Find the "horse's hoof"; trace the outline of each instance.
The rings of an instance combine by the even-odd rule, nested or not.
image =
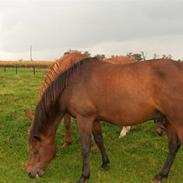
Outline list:
[[[122,134],[124,135],[120,135],[119,138],[120,139],[124,138],[126,135],[127,134]]]
[[[71,145],[71,143],[65,142],[64,143],[62,146],[62,148],[63,148],[67,147]]]
[[[80,178],[76,183],[85,183],[88,178],[86,178],[82,176]]]
[[[161,183],[161,181],[162,177],[160,175],[156,175],[152,180],[152,183]]]
[[[159,180],[154,180],[153,178],[152,183],[161,183],[161,181]]]
[[[163,126],[157,126],[155,130],[156,132],[159,136],[163,136],[165,132],[165,127]]]
[[[101,169],[104,171],[106,171],[110,169],[109,163],[105,163],[107,164],[102,164]]]
[[[163,130],[156,130],[157,135],[162,136],[163,136],[164,133]]]

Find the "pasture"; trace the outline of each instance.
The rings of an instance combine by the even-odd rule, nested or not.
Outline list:
[[[35,180],[28,177],[25,172],[25,165],[28,157],[27,135],[27,131],[30,125],[30,121],[24,116],[24,109],[28,108],[34,110],[39,93],[39,91],[46,69],[40,69],[34,76],[29,68],[20,69],[20,70],[16,75],[14,69],[8,69],[5,73],[1,67],[0,70],[0,183],[36,183],[34,182],[42,183],[73,183],[79,178],[81,171],[82,161],[80,149],[79,138],[76,127],[75,120],[72,123],[74,134],[73,144],[66,148],[61,148],[64,138],[64,130],[62,122],[57,132],[56,142],[57,146],[57,156],[50,164],[44,176]],[[118,138],[121,128],[106,123],[102,123],[104,142],[111,162],[109,171],[104,172],[100,169],[101,161],[100,153],[95,144],[92,144],[90,165],[91,169],[91,176],[88,183],[150,183],[153,176],[158,173],[165,160],[168,150],[166,136],[160,137],[156,134],[153,122],[149,120],[149,122],[133,127],[124,139],[120,140]],[[180,148],[168,178],[169,179],[162,181],[166,183],[181,183],[183,179],[183,168],[182,164],[183,160],[183,152]]]

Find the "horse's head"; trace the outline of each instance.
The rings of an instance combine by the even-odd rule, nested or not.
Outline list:
[[[27,165],[27,169],[26,167],[27,172],[30,177],[37,177],[42,176],[50,161],[55,157],[56,153],[56,149],[54,144],[52,140],[47,139],[46,137],[34,136],[33,135],[33,139],[29,142],[29,159]]]
[[[50,161],[54,158],[56,154],[56,150],[53,138],[51,135],[47,134],[36,135],[32,135],[33,132],[31,128],[30,132],[29,143],[29,157],[27,165],[26,170],[29,176],[33,178],[43,176],[44,172],[48,165]]]

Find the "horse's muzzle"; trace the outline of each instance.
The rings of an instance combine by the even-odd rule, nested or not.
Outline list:
[[[35,178],[36,176],[36,178],[41,177],[44,175],[44,170],[43,170],[39,168],[36,168],[34,169],[30,171],[31,170],[27,171],[29,177],[31,178]]]

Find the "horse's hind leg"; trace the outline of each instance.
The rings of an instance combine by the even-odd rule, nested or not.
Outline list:
[[[82,148],[83,166],[82,170],[82,174],[78,182],[76,183],[85,183],[86,180],[89,179],[90,174],[89,165],[89,155],[91,144],[91,138],[93,123],[94,119],[92,118],[88,118],[79,116],[78,118],[77,116],[77,123],[80,136],[80,139]]]
[[[166,127],[167,133],[167,134],[169,142],[169,153],[164,165],[162,169],[159,174],[156,175],[153,179],[153,183],[160,183],[163,178],[168,176],[169,172],[175,158],[177,152],[180,146],[180,142],[177,135],[176,130],[169,124],[168,123]]]
[[[126,134],[130,131],[131,127],[132,126],[124,126],[121,131],[119,137],[120,139],[126,136]]]
[[[164,117],[161,117],[157,119],[154,120],[155,125],[156,129],[156,133],[160,136],[162,136],[164,134],[165,130],[166,122],[167,122],[166,117],[162,116]]]
[[[106,152],[105,147],[103,143],[103,139],[101,127],[99,122],[95,121],[93,124],[93,133],[94,139],[98,147],[101,152],[102,158],[102,162],[103,162],[101,167],[103,168],[101,169],[108,170],[109,168],[109,162],[110,164],[108,156]]]
[[[162,122],[158,121],[155,121],[155,129],[156,133],[160,136],[162,136],[165,130],[163,125]]]
[[[63,143],[62,147],[66,147],[70,145],[72,142],[72,138],[71,123],[71,116],[69,114],[65,114],[64,117],[64,122],[65,130],[65,134],[64,145]]]

